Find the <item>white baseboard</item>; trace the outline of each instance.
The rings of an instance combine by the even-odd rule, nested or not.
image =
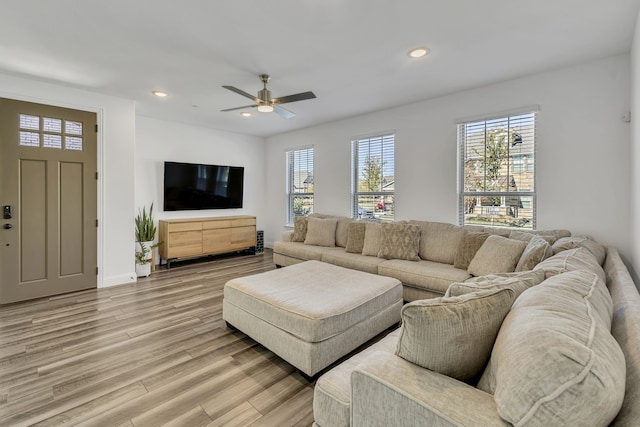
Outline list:
[[[134,283],[138,280],[135,272],[131,272],[129,273],[115,276],[103,277],[102,283],[97,286],[100,288],[104,288],[112,286],[130,283]]]

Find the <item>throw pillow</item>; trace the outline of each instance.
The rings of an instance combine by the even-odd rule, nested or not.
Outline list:
[[[348,233],[348,237],[346,247],[346,252],[353,253],[362,253],[364,244],[366,223],[359,221],[354,221],[349,224]]]
[[[466,270],[477,252],[489,236],[489,233],[483,232],[466,232],[458,245],[457,251],[454,260],[454,267],[460,269]]]
[[[338,222],[336,228],[335,245],[341,247],[346,247],[348,240],[348,231],[350,223],[354,221],[352,218],[342,217],[337,217]]]
[[[365,235],[362,253],[364,255],[373,256],[377,257],[380,248],[381,238],[381,223],[373,222],[366,222]]]
[[[381,230],[381,245],[377,256],[381,258],[390,259],[400,259],[412,261],[419,261],[419,247],[421,227],[417,225],[394,223],[383,223]]]
[[[516,298],[523,292],[528,289],[541,283],[545,280],[545,275],[543,271],[523,271],[525,272],[502,273],[470,278],[464,282],[452,283],[445,293],[445,297],[454,296],[459,296],[468,293],[482,290],[497,289],[508,287],[514,290],[516,294]]]
[[[294,216],[294,230],[292,238],[292,242],[304,242],[307,234],[307,229],[308,217],[304,216]]]
[[[459,297],[439,298],[414,301],[405,305],[401,310],[402,326],[396,350],[398,356],[420,366],[463,381],[471,381],[481,373],[486,365],[499,329],[515,298],[515,293],[511,288],[470,293]]]
[[[515,269],[516,272],[522,271],[531,270],[539,263],[553,255],[553,252],[549,243],[540,236],[534,235],[532,239],[528,243]]]
[[[624,354],[610,332],[610,322],[613,304],[605,285],[595,274],[587,271],[572,271],[548,279],[520,296],[505,319],[495,342],[490,361],[478,384],[478,388],[494,395],[497,409],[503,419],[516,426],[546,426],[555,425],[578,426],[606,426],[614,419],[624,400],[626,371]]]
[[[552,247],[554,255],[565,250],[573,249],[583,247],[591,252],[597,260],[600,265],[603,265],[606,255],[606,251],[605,247],[601,245],[593,239],[588,236],[574,236],[570,237],[564,237],[557,240]]]
[[[496,235],[489,236],[471,261],[467,270],[471,274],[475,276],[483,276],[487,274],[513,272],[527,244],[526,242],[511,239]]]
[[[327,218],[323,219],[314,217],[310,217],[308,220],[306,240],[303,242],[307,245],[311,245],[331,247],[335,247],[335,234],[337,222],[337,218]]]

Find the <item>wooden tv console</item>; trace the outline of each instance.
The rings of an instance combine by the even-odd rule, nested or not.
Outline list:
[[[159,220],[159,240],[163,244],[159,245],[160,264],[165,258],[168,269],[172,263],[175,259],[212,255],[237,251],[250,250],[255,250],[256,242],[256,216],[226,216],[222,217],[196,218],[164,220]]]

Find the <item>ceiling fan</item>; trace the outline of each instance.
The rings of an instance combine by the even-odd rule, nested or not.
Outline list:
[[[276,98],[271,98],[271,92],[267,88],[267,84],[270,80],[270,76],[266,74],[261,74],[258,78],[263,82],[264,88],[258,92],[257,98],[254,96],[233,86],[221,86],[224,88],[253,100],[255,104],[239,107],[221,110],[224,112],[256,107],[261,112],[272,112],[274,111],[282,117],[288,119],[294,117],[294,113],[280,106],[281,104],[299,101],[316,98],[315,94],[310,91],[295,94]]]

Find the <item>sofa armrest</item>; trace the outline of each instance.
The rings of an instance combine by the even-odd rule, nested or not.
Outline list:
[[[390,353],[377,351],[365,359],[351,374],[351,423],[352,427],[365,426],[413,426],[418,425],[441,426],[506,426],[510,425],[499,417],[493,396],[460,381],[423,368]]]
[[[287,230],[283,232],[282,236],[282,240],[286,242],[291,242],[292,240],[294,231],[292,230]]]

